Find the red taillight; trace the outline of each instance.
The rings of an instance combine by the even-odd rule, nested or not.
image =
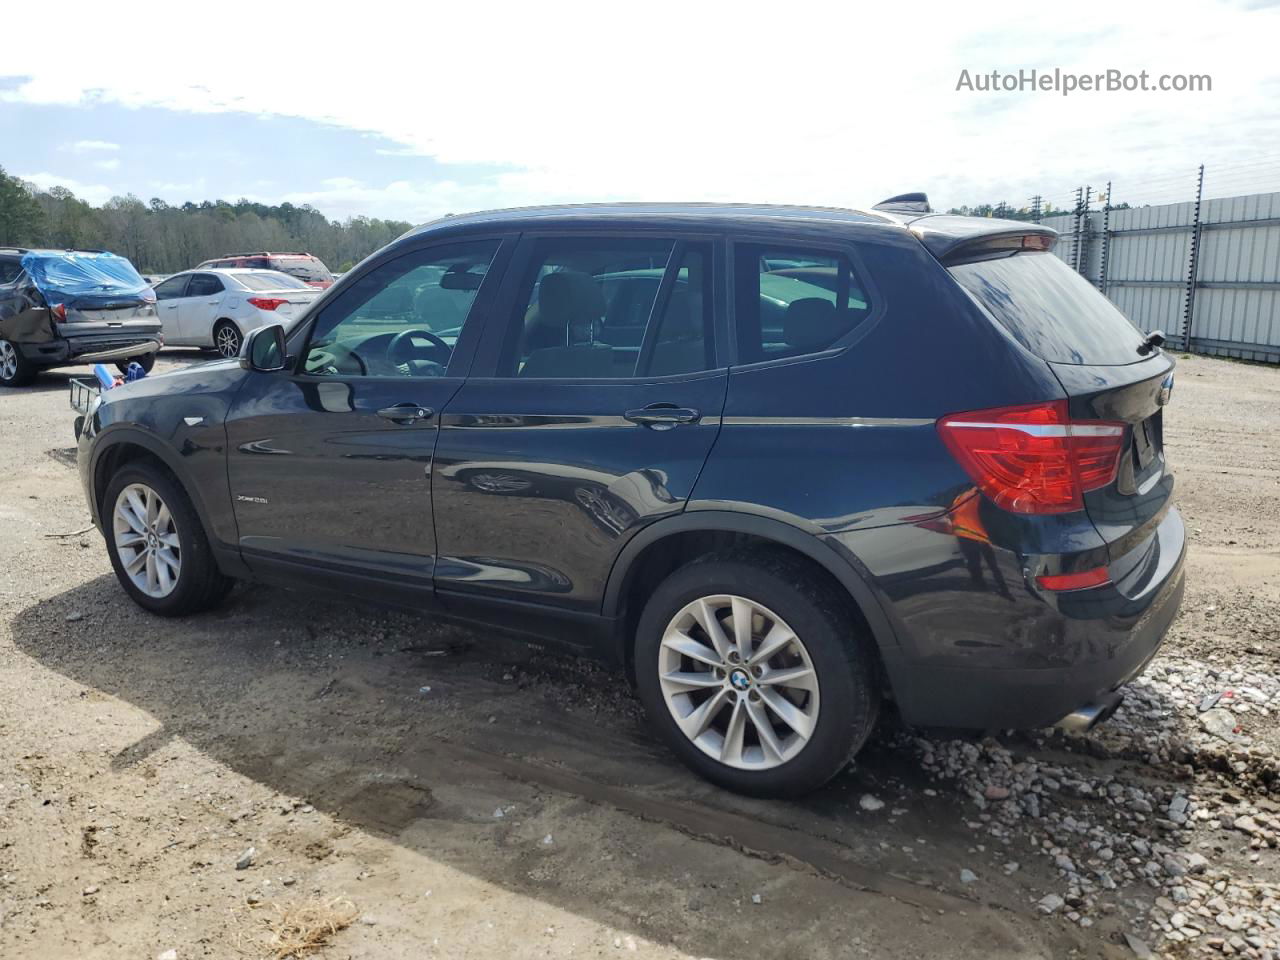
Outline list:
[[[988,409],[949,415],[938,420],[939,434],[949,450],[978,486],[998,506],[1016,513],[1031,514],[1063,513],[1083,509],[1083,493],[1111,484],[1115,477],[1124,440],[1124,423],[1096,421],[1070,421],[1065,399],[1048,403]]]
[[[1036,578],[1037,584],[1045,589],[1058,592],[1085,589],[1103,585],[1110,582],[1110,577],[1106,567],[1102,566],[1089,570],[1075,573],[1048,575],[1041,575]]]
[[[51,307],[51,312],[56,322],[66,322],[67,316],[67,312],[64,304],[57,304]]]
[[[290,302],[286,299],[278,298],[252,297],[248,297],[247,302],[263,310],[273,311],[280,306]]]

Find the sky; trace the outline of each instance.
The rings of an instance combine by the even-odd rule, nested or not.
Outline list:
[[[1163,202],[1192,196],[1197,164],[1206,164],[1209,196],[1280,189],[1280,0],[1208,0],[1192,5],[1081,0],[1073,4],[915,3],[591,2],[433,4],[312,2],[231,8],[101,1],[59,3],[56,29],[45,8],[27,3],[6,11],[7,46],[0,65],[0,167],[43,188],[61,184],[95,204],[124,193],[176,203],[219,198],[312,204],[334,219],[364,215],[419,222],[450,212],[551,202],[635,200],[719,200],[866,207],[899,192],[924,190],[939,208],[999,200],[1022,206],[1034,193],[1067,207],[1076,185],[1115,182],[1115,201]],[[1075,73],[1208,74],[1209,92],[986,92],[957,88],[963,76],[1054,69]]]

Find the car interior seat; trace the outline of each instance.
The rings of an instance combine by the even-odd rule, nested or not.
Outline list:
[[[588,274],[567,270],[546,275],[539,283],[538,303],[527,312],[525,323],[525,342],[526,360],[519,374],[523,377],[552,378],[607,378],[613,375],[611,346],[595,340],[605,309],[605,298],[598,282]]]

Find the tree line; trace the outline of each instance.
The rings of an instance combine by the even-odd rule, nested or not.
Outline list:
[[[193,267],[204,260],[235,252],[270,251],[308,252],[321,258],[332,270],[344,270],[409,229],[410,223],[353,216],[344,222],[332,221],[309,205],[267,205],[247,200],[188,202],[173,207],[157,197],[145,202],[132,194],[114,197],[97,208],[62,186],[44,190],[9,175],[0,166],[0,246],[46,247],[58,249],[105,249],[128,258],[141,273],[171,273]]]
[[[1041,220],[1050,217],[1073,213],[1075,208],[1060,208],[1047,201],[1041,204],[1038,210],[1031,206],[1011,206],[1002,202],[994,204],[987,203],[970,206],[953,207],[946,212],[949,214],[978,217],[987,217],[1023,221]],[[1110,205],[1112,210],[1130,209],[1130,204],[1125,202]],[[1104,201],[1100,196],[1094,203],[1100,204]],[[1090,209],[1095,213],[1099,207],[1095,206]]]

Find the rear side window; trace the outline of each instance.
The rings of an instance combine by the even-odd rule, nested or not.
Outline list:
[[[157,300],[164,300],[180,298],[184,296],[190,275],[181,275],[169,279],[157,285],[154,289]]]
[[[196,274],[191,277],[189,286],[186,295],[190,297],[211,296],[222,292],[224,288],[222,281],[215,276],[207,274]]]
[[[1145,338],[1129,320],[1085,279],[1057,257],[1048,252],[1021,252],[1011,256],[956,265],[949,268],[955,279],[1027,349],[1046,361],[1071,364],[1114,365],[1133,363],[1143,358],[1138,352]]]
[[[863,285],[848,258],[841,253],[787,247],[740,244],[735,246],[735,313],[740,363],[751,363],[821,352],[835,345],[869,318],[872,306]]]
[[[498,376],[532,379],[599,379],[668,376],[696,373],[713,367],[713,342],[709,333],[711,310],[711,252],[708,244],[672,240],[587,237],[537,241],[508,332]]]
[[[13,282],[22,272],[22,268],[20,262],[15,260],[0,260],[0,284],[8,284]]]

